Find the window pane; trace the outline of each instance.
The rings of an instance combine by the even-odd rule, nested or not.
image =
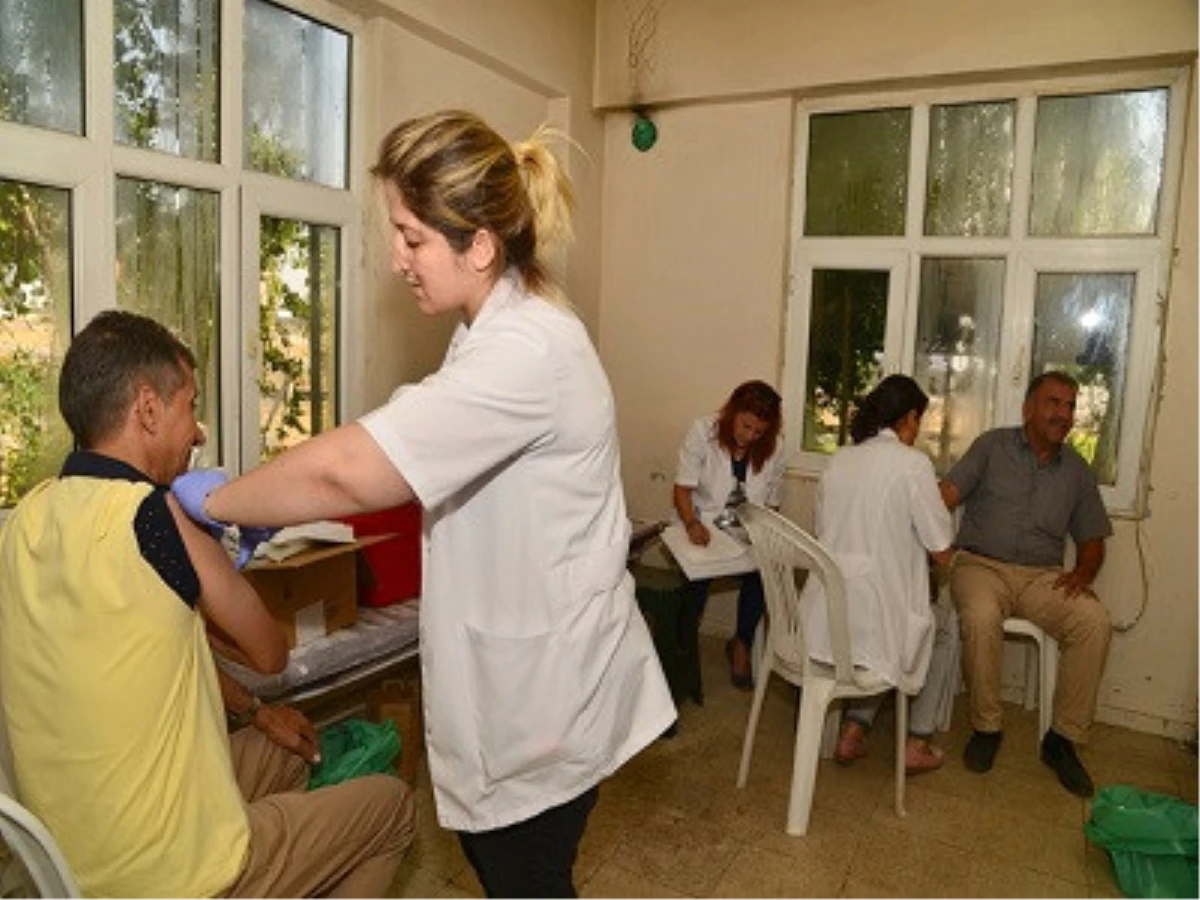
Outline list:
[[[1014,154],[1014,104],[1010,102],[933,106],[930,117],[930,135],[925,216],[925,234],[940,236],[1002,236],[1008,234]]]
[[[805,233],[812,236],[901,235],[904,229],[911,119],[911,110],[901,109],[811,116],[806,198]]]
[[[35,483],[57,473],[71,445],[69,433],[57,409],[58,375],[62,357],[71,334],[71,225],[70,192],[0,179],[0,506],[12,506]]]
[[[216,161],[219,147],[219,0],[114,0],[115,118],[115,138],[119,143],[171,153],[188,158]]]
[[[82,8],[80,0],[0,0],[0,118],[11,121],[74,134],[83,134],[82,47]]]
[[[120,308],[152,317],[172,330],[194,353],[198,362],[199,416],[210,438],[197,459],[201,465],[218,465],[220,441],[219,426],[219,195],[212,192],[119,177],[116,183],[117,300]]]
[[[965,452],[975,437],[992,425],[1005,272],[1004,259],[971,259],[925,258],[921,262],[921,274],[914,376],[930,396],[930,404],[923,418],[917,445],[931,457],[939,474],[946,472]]]
[[[243,112],[245,165],[253,170],[316,182],[339,188],[346,187],[346,160],[348,140],[349,35],[260,0],[248,0],[245,9],[245,66]]]
[[[1132,235],[1156,233],[1167,124],[1168,89],[1043,99],[1038,102],[1035,142],[1030,229],[1032,235]]]
[[[889,271],[816,269],[813,273],[813,283],[803,438],[803,450],[830,453],[848,441],[852,404],[878,381],[881,364],[887,312]]]
[[[262,366],[259,375],[260,405],[260,457],[264,461],[309,436],[331,428],[335,424],[337,321],[340,280],[339,261],[340,233],[337,228],[303,223],[293,220],[265,217],[261,218],[260,331]]]
[[[1129,345],[1130,316],[1137,278],[1131,273],[1040,273],[1036,284],[1035,335],[1031,376],[1051,369],[1064,370],[1080,383],[1074,429],[1068,440],[1090,463],[1100,484],[1113,485],[1116,479],[1118,446]]]

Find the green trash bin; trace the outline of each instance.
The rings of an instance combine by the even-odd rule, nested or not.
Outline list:
[[[634,577],[637,601],[649,628],[666,678],[677,703],[683,698],[689,698],[699,705],[704,705],[698,637],[699,617],[690,583],[681,571],[635,563],[629,567]]]

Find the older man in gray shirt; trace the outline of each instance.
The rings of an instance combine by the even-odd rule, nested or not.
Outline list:
[[[1057,640],[1062,651],[1051,726],[1041,742],[1041,757],[1069,792],[1090,797],[1095,787],[1075,752],[1074,742],[1085,741],[1092,722],[1111,635],[1111,618],[1090,587],[1104,560],[1104,540],[1113,532],[1090,467],[1065,440],[1073,425],[1078,383],[1065,373],[1050,371],[1037,376],[1028,387],[1023,408],[1024,426],[994,429],[981,435],[941,483],[943,498],[950,509],[966,504],[957,538],[951,586],[962,630],[964,670],[970,691],[973,734],[963,753],[967,768],[984,773],[991,768],[1002,737],[1000,686],[1004,620],[1009,617],[1028,618]],[[1064,571],[1065,538],[1069,533],[1077,547],[1075,568]]]

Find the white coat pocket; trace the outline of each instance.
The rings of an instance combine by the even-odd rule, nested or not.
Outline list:
[[[468,657],[472,683],[476,692],[476,710],[482,767],[490,783],[526,776],[570,758],[573,749],[568,744],[582,692],[569,664],[573,649],[560,635],[552,632],[520,637],[498,637],[467,628],[471,649]]]

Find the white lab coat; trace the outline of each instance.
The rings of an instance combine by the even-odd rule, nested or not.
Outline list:
[[[930,597],[927,551],[943,551],[953,540],[953,521],[941,498],[931,462],[924,453],[901,442],[892,430],[885,429],[862,444],[843,447],[834,455],[818,486],[816,501],[816,534],[840,564],[846,581],[853,663],[870,669],[911,695],[924,684],[934,637],[935,623]],[[808,578],[801,599],[805,632],[811,657],[832,663],[824,589],[818,578]]]
[[[716,430],[717,414],[713,413],[696,419],[689,428],[679,452],[675,484],[693,489],[692,501],[698,515],[708,522],[723,509],[736,481],[732,473],[731,455],[719,443]],[[777,509],[782,503],[782,487],[787,455],[782,451],[783,437],[779,435],[774,453],[764,463],[761,470],[756,473],[748,463],[745,486],[746,500]]]
[[[418,384],[399,389],[388,403],[360,420],[416,492],[424,507],[425,562],[420,627],[428,754],[439,820],[448,829],[480,832],[519,822],[576,797],[598,783],[665,730],[677,716],[626,566],[630,528],[619,475],[619,456],[610,386],[584,328],[575,316],[525,292],[511,271],[496,284],[471,327],[458,326],[441,369]]]

